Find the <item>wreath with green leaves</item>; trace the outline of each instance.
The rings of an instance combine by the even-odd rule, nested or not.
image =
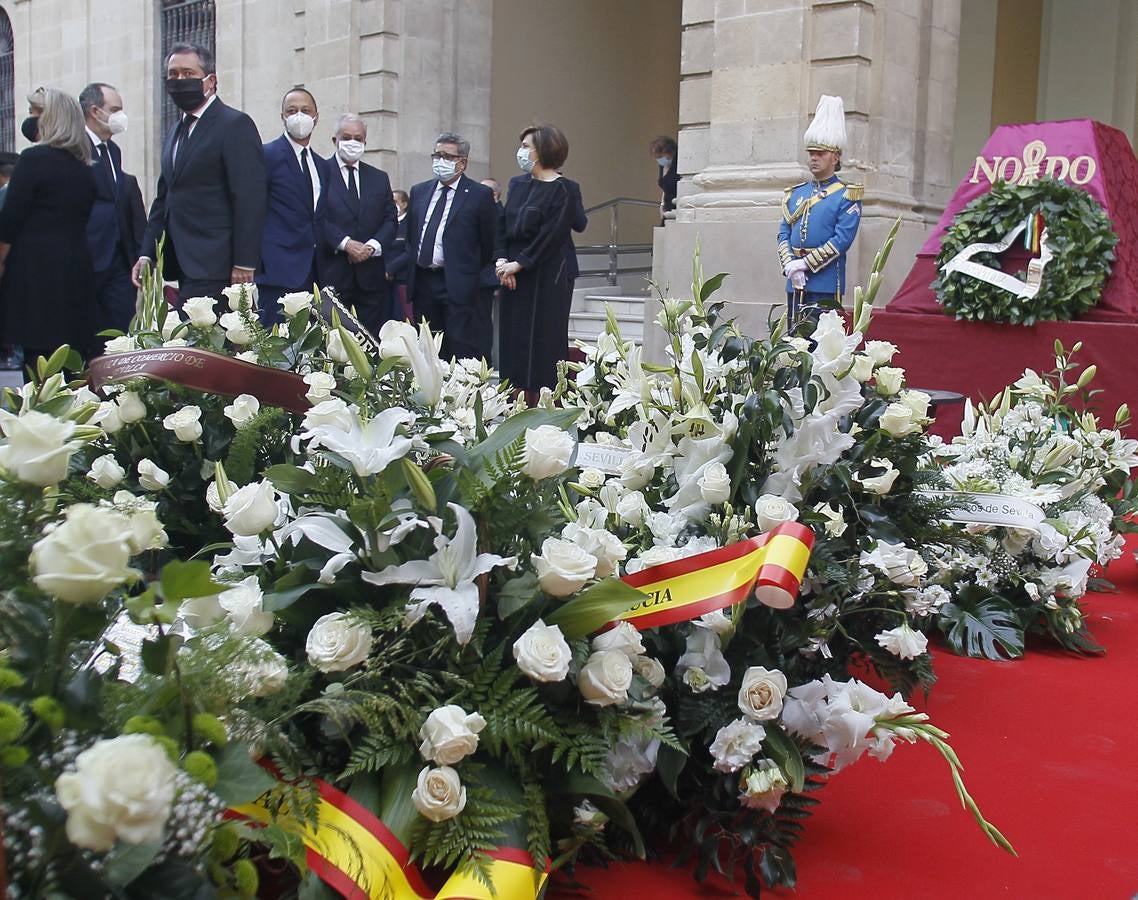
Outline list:
[[[932,286],[945,310],[960,319],[1031,325],[1039,321],[1066,321],[1074,318],[1098,305],[1115,257],[1114,250],[1118,238],[1103,207],[1086,191],[1048,177],[1023,186],[998,180],[989,192],[968,204],[956,217],[944,236],[936,262],[938,275]],[[1047,232],[1047,240],[1053,256],[1044,269],[1039,293],[1027,299],[961,272],[942,273],[941,267],[968,246],[977,243],[996,243],[1035,212],[1041,212]],[[971,258],[975,263],[1002,270],[1000,255],[981,251]]]

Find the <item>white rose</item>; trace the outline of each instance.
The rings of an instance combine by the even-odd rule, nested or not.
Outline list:
[[[333,375],[323,372],[313,372],[302,377],[308,388],[305,396],[312,404],[317,404],[329,398],[336,385],[336,380]]]
[[[760,725],[746,719],[740,718],[720,728],[709,750],[715,761],[714,768],[721,772],[735,772],[748,764],[760,749],[765,735],[765,729]]]
[[[275,618],[273,613],[264,611],[262,605],[264,596],[255,575],[247,577],[230,588],[218,594],[218,604],[225,612],[231,623],[234,633],[248,637],[258,637],[267,633],[272,628]]]
[[[289,672],[287,659],[281,654],[277,652],[266,642],[259,638],[253,638],[249,644],[252,658],[241,659],[236,666],[237,682],[249,697],[267,697],[278,693],[287,683]]]
[[[421,743],[419,750],[423,758],[444,766],[454,765],[477,750],[479,742],[478,734],[486,725],[485,719],[478,713],[468,713],[458,705],[448,705],[434,709],[428,716],[419,732]]]
[[[922,421],[927,420],[931,397],[927,392],[913,389],[907,389],[898,396],[898,402],[910,409],[913,413],[914,419]]]
[[[64,520],[49,531],[34,545],[29,560],[34,582],[39,589],[60,600],[75,603],[88,603],[100,600],[113,589],[137,576],[137,572],[129,567],[131,528],[127,517],[112,509],[85,504],[74,504],[67,509]]]
[[[892,396],[901,390],[905,371],[901,368],[882,366],[875,370],[876,389],[882,396]]]
[[[118,463],[113,454],[105,454],[92,461],[90,469],[86,477],[105,489],[113,488],[125,478],[125,469]]]
[[[164,749],[147,734],[132,734],[99,741],[76,757],[75,768],[60,775],[55,782],[56,797],[67,813],[66,834],[75,846],[99,852],[109,851],[118,840],[130,844],[158,843],[162,840],[174,797],[176,769]]]
[[[925,653],[927,648],[927,638],[924,634],[909,627],[907,623],[896,628],[884,631],[874,636],[877,643],[890,653],[903,659],[912,659]]]
[[[381,358],[386,359],[392,358],[403,360],[408,358],[408,345],[418,343],[418,333],[414,326],[402,320],[390,319],[383,324],[378,335],[380,341],[379,354]]]
[[[605,474],[598,469],[591,467],[587,467],[581,471],[578,481],[582,486],[591,490],[597,490],[603,486],[606,478]]]
[[[906,587],[918,587],[922,577],[928,572],[928,565],[917,551],[907,547],[902,543],[896,544],[879,540],[871,552],[862,551],[859,558],[859,564],[863,567],[873,567],[884,573],[892,582]]]
[[[827,535],[831,537],[840,537],[846,530],[847,526],[842,513],[839,509],[834,508],[830,503],[816,505],[813,510],[825,519],[824,529]]]
[[[301,291],[286,294],[281,297],[277,301],[286,316],[291,318],[303,310],[310,308],[313,301],[313,293]]]
[[[900,402],[894,402],[889,404],[879,418],[879,427],[888,434],[896,438],[907,436],[922,431],[922,425],[914,420],[914,414],[911,408]]]
[[[253,337],[241,313],[237,312],[223,313],[219,321],[221,326],[225,331],[226,338],[235,345],[244,346],[252,343]]]
[[[113,504],[117,511],[127,516],[130,527],[129,547],[132,555],[154,549],[161,549],[167,545],[168,537],[157,515],[157,503],[139,498],[125,490],[116,492],[113,498]]]
[[[566,597],[578,591],[595,573],[598,560],[575,543],[557,538],[548,538],[543,542],[541,555],[532,555],[532,559],[542,591],[554,597]]]
[[[568,523],[563,530],[562,537],[576,544],[596,559],[595,576],[602,579],[614,573],[618,563],[626,558],[627,550],[618,537],[605,529],[599,528],[582,527],[576,523]]]
[[[225,612],[220,605],[217,594],[211,596],[188,598],[181,603],[178,610],[178,617],[192,629],[201,629],[214,624],[224,618]]]
[[[731,480],[725,466],[718,462],[712,462],[705,467],[697,483],[703,500],[708,503],[713,505],[726,502],[730,496]]]
[[[91,424],[97,425],[108,436],[116,434],[123,428],[124,424],[121,419],[118,405],[113,401],[107,401],[100,403],[95,413],[90,420]]]
[[[320,671],[326,673],[342,671],[364,663],[370,653],[372,645],[372,630],[346,613],[334,612],[320,617],[313,625],[306,639],[306,650],[309,662]]]
[[[787,679],[780,670],[769,670],[761,666],[752,666],[746,670],[738,696],[738,706],[745,716],[754,721],[769,721],[777,718],[781,712],[785,695],[787,691]]]
[[[7,443],[0,447],[0,466],[22,481],[40,487],[55,485],[66,478],[71,458],[82,442],[71,440],[76,424],[33,410],[18,416],[4,413],[0,420],[0,426],[7,438]]]
[[[223,413],[233,424],[236,428],[240,429],[249,423],[259,412],[260,404],[257,398],[249,394],[240,394],[228,405],[224,407]]]
[[[876,340],[866,341],[864,349],[866,353],[876,366],[880,366],[888,364],[892,359],[898,348],[892,342]]]
[[[424,767],[418,776],[417,785],[412,794],[412,801],[420,814],[434,822],[439,822],[453,818],[462,812],[466,805],[467,793],[457,772],[448,765],[436,768]]]
[[[661,687],[666,677],[666,673],[662,664],[657,660],[648,656],[640,655],[633,659],[633,668],[635,673],[644,679],[655,689]]]
[[[790,521],[797,521],[799,514],[797,508],[785,499],[779,496],[771,494],[762,494],[755,503],[758,527],[763,532],[769,531],[779,524]]]
[[[633,670],[632,663],[627,653],[621,649],[597,651],[591,655],[577,676],[577,686],[583,698],[589,703],[599,707],[603,707],[627,701],[627,692],[632,682]]]
[[[202,410],[197,406],[189,405],[163,418],[163,426],[168,430],[173,431],[177,439],[184,442],[191,443],[198,440],[202,434],[202,428],[200,421]]]
[[[138,394],[132,391],[125,391],[116,400],[119,417],[124,424],[130,424],[143,420],[148,414],[147,407]]]
[[[559,627],[555,625],[547,625],[540,619],[524,632],[513,645],[513,654],[519,669],[527,676],[539,682],[561,682],[567,677],[571,660],[571,650]]]
[[[191,325],[198,328],[211,328],[218,320],[214,308],[216,303],[212,297],[196,297],[187,299],[183,304],[182,309],[186,314]]]
[[[243,536],[256,536],[273,526],[278,515],[278,510],[273,486],[268,480],[244,486],[231,494],[223,506],[224,525],[232,534]]]
[[[634,528],[643,525],[651,510],[646,501],[643,494],[639,491],[631,491],[621,497],[616,506],[616,514],[621,523]]]
[[[870,466],[875,469],[884,469],[880,475],[870,476],[855,475],[853,479],[867,491],[881,495],[888,494],[900,472],[894,468],[889,460],[881,458],[870,459]]]
[[[255,309],[258,301],[258,286],[254,283],[247,283],[243,284],[234,284],[221,290],[225,297],[231,310],[237,311],[243,308],[250,309]]]
[[[135,337],[130,335],[123,335],[118,337],[112,338],[106,341],[104,349],[106,355],[129,352],[139,349],[137,341]]]
[[[874,364],[873,359],[864,354],[855,354],[853,358],[853,365],[849,374],[859,383],[863,383],[869,380],[872,376]]]
[[[149,491],[159,491],[165,488],[170,479],[170,475],[159,467],[152,460],[144,458],[138,462],[137,466],[140,488]]]
[[[614,627],[600,634],[591,641],[591,649],[595,652],[610,650],[620,650],[632,658],[645,653],[645,649],[640,632],[635,626],[630,623],[622,621],[617,623]]]
[[[350,431],[355,427],[360,427],[360,421],[357,410],[354,406],[350,406],[340,398],[333,397],[318,402],[306,412],[302,424],[307,432],[321,426],[330,425],[341,431]]]
[[[526,428],[523,473],[536,481],[562,473],[567,469],[575,446],[574,440],[568,433],[552,425],[542,425],[535,429]]]
[[[259,364],[259,359],[257,353],[254,351],[248,350],[250,351],[243,351],[235,354],[235,359],[253,364]]]

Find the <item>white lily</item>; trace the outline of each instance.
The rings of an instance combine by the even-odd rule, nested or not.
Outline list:
[[[457,529],[453,538],[442,534],[442,520],[433,516],[429,521],[438,534],[433,543],[437,551],[425,560],[414,560],[388,567],[379,573],[362,573],[363,580],[374,585],[399,584],[418,585],[412,590],[404,622],[409,626],[418,622],[432,604],[438,604],[454,628],[459,645],[465,645],[471,638],[478,612],[479,594],[474,579],[498,566],[515,564],[515,558],[504,558],[494,554],[477,554],[477,537],[474,519],[466,509],[451,502],[449,507],[457,519]]]
[[[651,395],[651,384],[641,365],[641,348],[633,347],[628,352],[626,360],[605,376],[605,380],[616,387],[614,396],[608,410],[609,419],[648,400]]]
[[[411,448],[412,442],[410,438],[396,434],[398,427],[412,422],[415,417],[408,410],[393,406],[379,413],[364,426],[354,422],[348,430],[336,424],[318,425],[305,433],[304,437],[311,438],[311,447],[322,447],[346,459],[352,466],[357,475],[364,476],[376,474],[383,471],[391,462],[406,455]]]

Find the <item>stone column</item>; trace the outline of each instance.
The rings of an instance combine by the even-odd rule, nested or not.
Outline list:
[[[843,156],[841,178],[866,185],[862,226],[848,258],[846,303],[852,302],[852,286],[862,281],[886,232],[898,215],[904,221],[878,302],[886,301],[907,272],[909,261],[951,194],[951,133],[954,109],[960,0],[684,0],[681,63],[679,156],[682,179],[676,219],[654,233],[654,281],[669,296],[688,296],[693,251],[699,245],[705,273],[731,272],[718,296],[729,301],[728,315],[737,316],[751,335],[765,332],[768,314],[780,310],[786,296],[775,246],[783,188],[809,178],[802,137],[821,93],[841,95],[845,104],[849,145]],[[645,338],[649,353],[659,356],[659,330],[648,327]],[[658,304],[646,303],[646,326],[652,322]]]

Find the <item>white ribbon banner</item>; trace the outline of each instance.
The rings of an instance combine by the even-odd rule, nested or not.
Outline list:
[[[575,464],[579,468],[594,468],[606,474],[613,475],[621,475],[621,464],[631,453],[631,449],[593,443],[578,443]]]
[[[1026,227],[1026,222],[1021,222],[998,243],[976,243],[968,245],[940,268],[943,273],[958,272],[985,282],[1023,298],[1034,298],[1040,290],[1044,268],[1053,256],[1047,237],[1046,227],[1042,232],[1040,243],[1040,257],[1030,260],[1027,270],[1026,280],[1020,280],[1010,273],[972,262],[971,257],[984,251],[997,254],[1005,252]]]
[[[919,491],[915,494],[931,498],[950,498],[961,502],[961,508],[948,512],[945,520],[966,524],[997,525],[1038,532],[1038,526],[1047,517],[1042,509],[1031,502],[1000,494],[986,493],[942,491]]]

